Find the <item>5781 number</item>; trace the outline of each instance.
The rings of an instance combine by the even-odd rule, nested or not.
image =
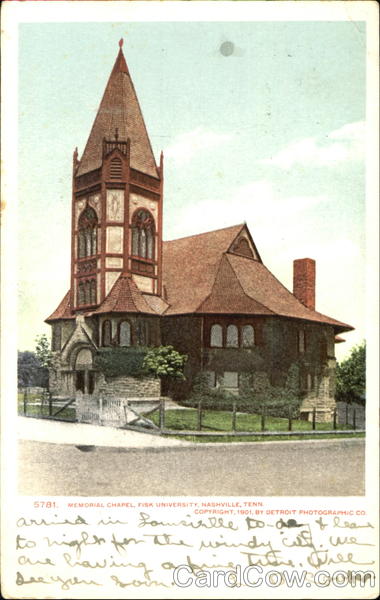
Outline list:
[[[46,509],[53,508],[57,508],[57,506],[56,502],[52,501],[34,501],[33,505],[35,509],[36,508],[48,508]]]

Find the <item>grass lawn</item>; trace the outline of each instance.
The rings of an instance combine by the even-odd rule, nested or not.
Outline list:
[[[24,408],[23,393],[18,393],[18,414],[22,416],[41,417],[49,417],[49,404],[47,400],[44,401],[41,408],[41,394],[28,394],[28,399],[26,415],[24,413]],[[76,421],[76,412],[75,407],[71,405],[64,409],[56,418],[58,419]],[[53,405],[53,413],[57,412],[61,406]]]
[[[264,441],[277,440],[316,439],[337,437],[341,438],[343,434],[329,434],[325,435],[321,434],[316,437],[312,432],[309,436],[287,435],[288,429],[288,419],[284,418],[265,416],[265,431],[284,432],[284,435],[267,436],[239,436],[238,431],[261,431],[261,415],[241,413],[236,414],[236,428],[237,434],[233,436],[223,436],[222,432],[232,432],[232,413],[227,411],[206,410],[202,412],[202,431],[221,431],[221,436],[191,436],[178,436],[179,439],[200,442],[209,442]],[[173,409],[165,412],[165,429],[186,431],[198,429],[198,409]],[[312,422],[296,419],[292,423],[292,431],[298,431],[303,432],[312,431]],[[331,431],[334,423],[316,423],[316,431]],[[160,416],[156,413],[149,417],[158,425]],[[351,426],[339,425],[339,429],[351,429]],[[365,434],[346,434],[350,436],[360,437]]]

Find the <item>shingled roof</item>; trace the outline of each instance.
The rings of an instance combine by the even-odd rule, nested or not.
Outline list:
[[[184,314],[188,313],[274,315],[330,324],[339,332],[353,330],[351,326],[331,318],[306,307],[270,273],[260,260],[233,254],[230,249],[233,241],[244,229],[249,233],[244,224],[229,228],[167,242],[163,246],[163,274],[167,300],[170,305],[164,315]]]
[[[123,313],[127,312],[134,313],[157,314],[156,310],[146,301],[142,292],[137,287],[132,278],[128,275],[121,274],[113,286],[110,292],[102,303],[92,314],[113,313]]]
[[[70,297],[70,291],[68,291],[56,309],[56,310],[44,321],[48,323],[60,319],[72,319],[75,317],[71,314]]]
[[[163,244],[163,282],[166,293],[165,298],[170,306],[165,314],[179,314],[196,312],[199,306],[211,292],[219,265],[222,253],[227,251],[244,226],[240,224],[234,226],[214,231],[165,242]]]
[[[150,143],[142,114],[131,77],[121,47],[109,79],[86,145],[77,170],[76,175],[80,175],[99,168],[102,162],[102,146],[103,138],[114,140],[116,129],[119,141],[125,141],[130,137],[131,166],[136,169],[154,177],[158,176],[154,155]]]

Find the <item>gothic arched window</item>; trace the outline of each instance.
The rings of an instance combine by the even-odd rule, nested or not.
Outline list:
[[[155,232],[154,219],[150,212],[144,209],[138,209],[135,213],[132,220],[132,255],[143,258],[154,259],[154,238]]]
[[[131,344],[131,327],[129,322],[127,321],[122,321],[119,326],[119,342],[120,346],[130,346]]]
[[[210,344],[213,347],[222,347],[223,345],[223,331],[222,326],[218,324],[215,324],[211,326]]]
[[[97,251],[97,235],[98,219],[95,211],[90,207],[86,207],[79,217],[78,226],[78,257],[80,258],[95,255]]]
[[[226,343],[227,347],[238,347],[238,329],[236,325],[228,325],[227,330],[227,336]]]
[[[103,322],[102,329],[102,345],[105,346],[110,346],[111,344],[112,338],[111,323],[108,319]]]
[[[253,346],[255,342],[254,335],[254,329],[252,325],[244,325],[242,328],[242,346],[245,347],[249,347]]]

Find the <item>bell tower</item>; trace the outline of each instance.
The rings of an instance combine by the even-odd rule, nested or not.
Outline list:
[[[135,90],[122,49],[123,40],[119,40],[119,51],[82,156],[79,161],[77,148],[73,156],[71,260],[71,279],[70,304],[72,313],[92,311],[101,305],[121,275],[130,278],[142,293],[161,296],[162,286],[162,212],[163,190],[163,154],[157,166]]]

